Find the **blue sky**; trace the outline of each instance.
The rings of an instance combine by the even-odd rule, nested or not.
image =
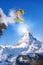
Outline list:
[[[9,10],[13,8],[13,9],[18,10],[19,9],[23,9],[25,11],[25,15],[24,13],[23,17],[25,21],[24,23],[25,23],[29,26],[30,30],[30,31],[33,35],[35,37],[41,41],[43,42],[43,0],[0,0],[0,8],[2,8],[2,9],[6,15],[8,15]],[[19,23],[15,23],[14,26],[14,28],[12,25],[8,25],[7,29],[5,30],[4,30],[3,34],[0,38],[0,46],[1,44],[5,45],[9,44],[13,44],[13,45],[17,43],[21,36],[17,33],[17,28],[19,25]]]

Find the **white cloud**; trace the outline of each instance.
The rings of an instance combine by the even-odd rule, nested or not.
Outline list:
[[[18,32],[21,36],[22,35],[25,33],[29,32],[28,29],[28,25],[26,24],[20,24],[18,27]]]

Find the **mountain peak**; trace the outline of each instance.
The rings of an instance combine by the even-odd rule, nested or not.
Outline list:
[[[35,39],[32,35],[28,29],[25,29],[25,31],[21,38],[18,42],[18,44],[27,43],[25,44],[30,43],[28,42],[32,40]]]
[[[12,62],[16,61],[17,56],[21,54],[24,55],[26,55],[30,53],[35,53],[39,53],[41,51],[42,54],[43,52],[43,44],[35,38],[34,38],[30,32],[29,33],[28,29],[25,29],[28,31],[26,31],[18,42],[18,45],[14,46],[13,45],[7,46],[0,46],[0,62],[2,62],[1,65],[4,61],[4,64],[2,65],[6,65],[6,64],[10,62],[11,63],[14,63]],[[6,62],[7,60],[7,63]],[[10,64],[10,65],[11,65],[12,64]],[[39,51],[39,52],[38,52],[38,51]]]

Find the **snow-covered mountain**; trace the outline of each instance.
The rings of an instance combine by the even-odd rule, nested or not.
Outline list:
[[[0,65],[6,65],[10,64],[8,65],[13,65],[13,62],[15,62],[18,55],[23,54],[21,55],[26,55],[30,53],[43,53],[43,43],[37,40],[37,39],[33,37],[31,33],[27,30],[26,31],[18,42],[18,44],[16,46],[12,45],[7,45],[9,46],[5,45],[7,46],[0,45]]]

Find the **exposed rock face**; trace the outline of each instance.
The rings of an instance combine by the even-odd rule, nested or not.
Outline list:
[[[41,55],[35,54],[35,56],[33,57],[28,56],[30,55],[19,55],[16,60],[16,65],[43,65],[43,56]],[[31,52],[31,54],[32,54],[32,53]]]

